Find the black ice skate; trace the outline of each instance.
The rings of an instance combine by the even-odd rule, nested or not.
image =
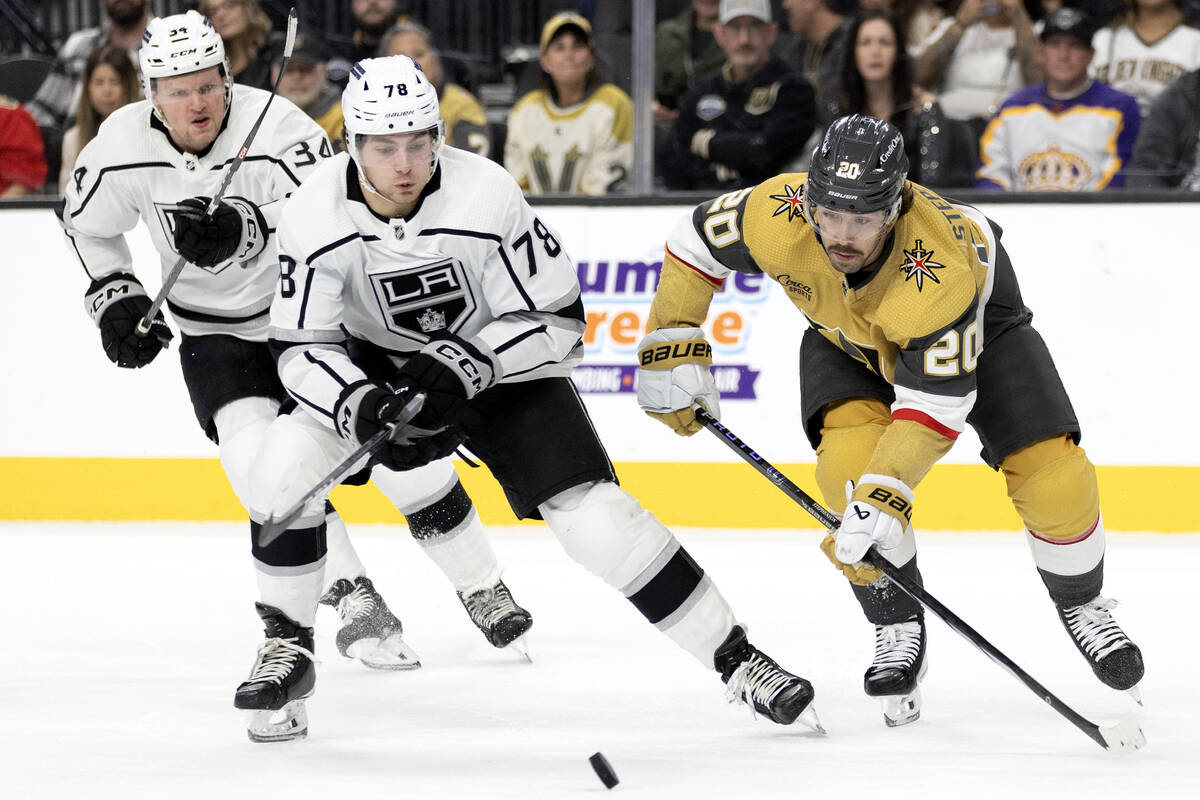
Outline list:
[[[867,696],[881,697],[885,722],[891,728],[914,722],[920,717],[922,700],[919,685],[927,669],[925,658],[926,636],[923,619],[915,617],[902,623],[875,626],[875,652],[873,660],[864,675],[864,688]]]
[[[467,593],[458,593],[459,598],[473,622],[495,648],[510,646],[531,662],[530,656],[523,637],[533,625],[530,613],[515,603],[510,592],[502,580],[498,580],[494,586]]]
[[[1111,611],[1118,603],[1098,595],[1086,604],[1070,607],[1057,607],[1060,619],[1077,647],[1088,661],[1097,677],[1110,688],[1129,692],[1139,704],[1141,700],[1137,685],[1145,673],[1141,651],[1123,632],[1112,617]]]
[[[403,639],[402,623],[391,612],[369,578],[361,575],[352,582],[343,578],[337,580],[321,598],[320,603],[336,608],[342,625],[336,636],[336,647],[345,658],[357,659],[367,667],[383,670],[403,670],[420,668],[421,664],[416,653]]]
[[[236,689],[234,707],[250,712],[247,731],[249,739],[256,742],[288,741],[306,736],[308,724],[304,701],[314,692],[315,678],[313,647],[313,629],[300,626],[277,608],[256,602],[255,608],[265,625],[266,642],[260,647],[248,679]]]
[[[714,664],[727,686],[726,697],[730,703],[740,702],[750,707],[754,714],[764,716],[781,725],[791,725],[798,720],[820,734],[826,733],[812,705],[814,690],[809,682],[784,670],[775,662],[749,643],[742,626],[735,626],[714,655]]]

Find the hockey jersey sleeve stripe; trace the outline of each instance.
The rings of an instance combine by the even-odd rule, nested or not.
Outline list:
[[[240,316],[215,315],[183,308],[168,298],[167,305],[172,314],[181,318],[196,322],[221,324],[222,323],[235,323],[252,321],[260,318],[270,313],[269,303],[264,309]]]
[[[960,433],[942,424],[931,416],[915,409],[907,408],[900,408],[892,412],[892,420],[908,420],[922,424],[950,440],[956,440]]]
[[[497,246],[497,250],[516,289],[530,311],[538,310],[536,305],[532,300],[518,278],[512,265],[502,245],[502,239],[496,234],[465,229],[441,228],[431,228],[420,231],[420,236],[451,235],[482,239],[495,242]]]
[[[82,213],[99,188],[105,176],[111,172],[117,172],[131,169],[152,168],[158,168],[175,169],[173,164],[166,162],[140,162],[128,164],[116,165],[105,167],[98,171],[94,183],[78,207],[70,213],[70,217],[74,218]]]
[[[360,234],[356,232],[335,241],[325,245],[312,253],[305,259],[306,265],[310,265],[318,258],[346,244],[361,238]]]
[[[536,365],[517,371],[511,373],[507,373],[503,376],[507,382],[518,376],[534,372],[548,366],[559,364],[562,362],[556,359],[550,359],[542,362]]]
[[[259,155],[249,156],[242,160],[245,162],[264,161],[272,163],[279,167],[296,186],[300,185],[301,181],[283,160],[264,154]],[[210,167],[210,171],[218,172],[223,170],[236,159],[231,158],[220,164]]]
[[[527,330],[503,343],[499,344],[493,349],[497,356],[527,338],[540,333],[545,333],[548,326],[542,325]]]
[[[665,246],[665,252],[683,265],[694,271],[711,284],[716,289],[722,289],[725,279],[715,277],[702,270],[671,250],[670,246]]]
[[[304,397],[293,390],[289,389],[289,394],[300,403],[311,409],[332,420],[334,417],[332,410],[328,410]]]
[[[311,352],[305,351],[302,355],[304,359],[320,368],[344,388],[350,384],[332,368],[321,359],[314,356]]]
[[[306,264],[308,271],[304,284],[304,288],[297,318],[297,328],[302,329],[304,328],[313,281],[316,271],[310,264]]]

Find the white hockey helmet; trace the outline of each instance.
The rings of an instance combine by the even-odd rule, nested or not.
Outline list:
[[[430,173],[436,168],[439,150],[444,141],[444,123],[441,117],[436,89],[426,76],[417,62],[405,54],[360,60],[351,68],[348,85],[341,95],[346,147],[357,166],[364,185],[373,192],[378,193],[365,177],[358,136],[434,131]]]
[[[225,83],[226,109],[232,92],[232,76],[222,40],[208,19],[195,10],[190,10],[185,13],[151,19],[144,31],[139,56],[144,94],[154,105],[155,113],[165,125],[167,120],[153,101],[154,83],[156,79],[191,73],[217,66]]]

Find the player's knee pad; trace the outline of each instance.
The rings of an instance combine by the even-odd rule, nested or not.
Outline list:
[[[1005,458],[1000,465],[1005,475],[1011,500],[1027,529],[1028,540],[1037,566],[1044,571],[1059,575],[1079,575],[1092,571],[1102,562],[1105,546],[1104,531],[1100,516],[1098,486],[1094,467],[1083,450],[1064,434],[1037,442]]]
[[[460,482],[457,473],[449,458],[443,458],[410,470],[394,471],[381,466],[373,468],[371,474],[372,481],[391,502],[400,513],[406,516],[432,505],[447,495]]]
[[[262,397],[249,397],[235,400],[221,407],[213,416],[218,433],[220,461],[235,494],[244,507],[249,507],[249,478],[251,466],[261,447],[264,434],[278,413],[279,403],[274,399]]]
[[[890,422],[890,410],[882,402],[874,399],[856,398],[832,406],[824,412],[821,442],[817,449],[816,480],[828,506],[836,513],[841,514],[846,507],[845,486],[848,480],[858,481],[887,426]]]
[[[255,522],[264,522],[268,516],[284,512],[328,474],[330,470],[350,454],[351,446],[302,410],[277,418],[262,437],[262,444],[250,470],[248,511]],[[311,527],[324,522],[326,494],[311,499],[292,527]]]
[[[539,506],[544,519],[569,555],[590,571],[627,596],[631,596],[648,574],[655,574],[679,549],[674,536],[649,512],[642,508],[639,502],[611,481],[598,481],[577,486],[560,493]]]

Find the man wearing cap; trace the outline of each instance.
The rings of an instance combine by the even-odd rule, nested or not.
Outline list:
[[[683,97],[673,132],[673,140],[663,164],[663,175],[669,189],[733,189],[751,185],[781,171],[800,155],[815,125],[814,92],[804,77],[770,52],[779,32],[767,0],[722,0],[715,36],[727,56],[720,72],[699,83]]]
[[[1006,99],[983,133],[980,146],[982,165],[976,174],[978,187],[1014,191],[1093,191],[1124,186],[1124,169],[1130,160],[1142,119],[1135,98],[1087,75],[1094,53],[1091,44],[1094,28],[1092,20],[1079,9],[1063,8],[1046,17],[1037,54],[1046,76],[1045,82],[1026,86]]]
[[[837,96],[846,43],[859,5],[858,0],[783,0],[788,29],[797,36],[780,51],[781,56],[793,69],[799,69],[817,93],[817,117],[819,127],[824,128],[838,115]]]
[[[540,36],[542,78],[540,87],[518,99],[508,117],[504,164],[527,195],[552,194],[602,195],[623,190],[633,162],[633,109],[630,97],[612,83],[605,82],[597,73],[592,26],[586,18],[574,12],[561,12],[548,19]]]
[[[343,128],[343,118],[340,101],[341,90],[328,79],[327,63],[333,55],[319,32],[309,31],[297,34],[288,67],[279,86],[279,94],[297,105],[324,130],[335,152],[340,151]],[[279,76],[281,58],[277,57],[271,68],[272,86]]]

